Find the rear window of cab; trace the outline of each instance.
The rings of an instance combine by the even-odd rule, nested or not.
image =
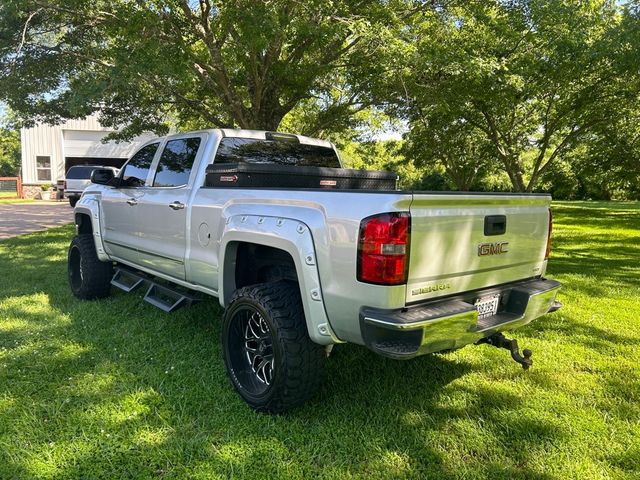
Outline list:
[[[100,167],[90,166],[74,166],[69,169],[66,174],[66,179],[89,179],[93,170]]]

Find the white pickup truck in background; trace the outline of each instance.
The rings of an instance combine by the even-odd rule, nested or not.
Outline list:
[[[92,172],[97,169],[111,169],[116,176],[119,170],[113,167],[109,167],[94,165],[76,165],[69,168],[65,175],[64,190],[65,196],[68,200],[71,207],[74,207],[85,189],[91,184],[91,180],[90,180]]]
[[[561,284],[544,277],[551,241],[550,196],[538,194],[489,194],[399,191],[387,186],[372,190],[385,175],[342,170],[338,153],[331,143],[295,135],[243,130],[208,130],[158,138],[147,143],[126,163],[116,178],[110,170],[94,170],[92,181],[75,208],[77,232],[68,253],[70,287],[77,297],[90,299],[108,296],[112,285],[128,291],[147,284],[146,300],[168,312],[205,294],[217,297],[225,310],[222,338],[225,365],[233,386],[248,404],[260,411],[283,412],[314,395],[321,382],[323,365],[334,343],[348,342],[364,345],[380,355],[402,359],[481,342],[510,349],[512,357],[526,369],[531,363],[531,351],[519,352],[516,341],[506,339],[501,332],[519,327],[561,306],[555,299]]]

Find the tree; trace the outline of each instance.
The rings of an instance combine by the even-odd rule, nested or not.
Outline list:
[[[413,159],[414,164],[419,167],[427,167],[431,169],[436,166],[441,165],[456,189],[462,191],[469,191],[476,182],[488,173],[495,170],[488,142],[470,125],[464,121],[454,122],[442,122],[442,117],[419,118],[414,122],[404,150],[406,156]]]
[[[593,132],[591,136],[584,141],[584,154],[573,162],[573,169],[580,180],[589,197],[597,197],[607,199],[640,199],[640,104],[619,105],[620,117],[615,122],[601,126]]]
[[[598,127],[615,121],[619,113],[618,104],[629,97],[627,80],[612,68],[612,59],[626,47],[617,43],[621,16],[619,8],[614,1],[516,0],[506,2],[495,0],[458,3],[415,16],[404,32],[403,58],[408,59],[395,84],[397,101],[404,105],[417,144],[430,129],[444,136],[439,142],[443,147],[481,135],[491,148],[492,155],[507,173],[515,190],[529,193],[558,157],[566,155]],[[470,158],[478,142],[466,140],[465,150]],[[442,161],[454,166],[456,155],[440,156]],[[460,124],[468,131],[461,137]]]
[[[14,125],[11,113],[5,112],[0,119],[0,177],[5,176],[16,176],[19,174],[21,159],[21,154],[20,131]]]
[[[579,156],[571,155],[571,165],[573,172],[579,183],[579,195],[589,198],[616,199],[640,199],[640,69],[640,52],[637,47],[640,43],[640,2],[636,1],[626,3],[621,13],[619,27],[612,32],[610,42],[617,47],[611,50],[610,61],[610,70],[613,77],[621,80],[626,88],[624,96],[619,96],[615,104],[603,105],[614,110],[616,115],[608,115],[608,121],[597,123],[584,139]]]
[[[275,130],[285,115],[303,102],[315,98],[325,129],[368,101],[364,93],[343,95],[335,102],[322,102],[331,97],[332,77],[340,73],[350,86],[349,73],[368,63],[377,48],[375,31],[400,11],[424,8],[418,0],[338,0],[331,2],[320,0],[295,1],[213,0],[5,0],[0,7],[0,96],[26,120],[54,122],[84,116],[99,109],[104,125],[129,125],[121,134],[126,136],[144,130],[163,130],[167,116],[175,115],[179,121],[193,125],[226,126]]]

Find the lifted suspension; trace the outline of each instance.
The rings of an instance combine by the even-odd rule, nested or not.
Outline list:
[[[533,362],[530,358],[532,354],[532,351],[528,349],[523,349],[522,356],[520,353],[517,340],[515,339],[508,339],[500,332],[491,335],[478,341],[477,344],[487,344],[499,348],[504,348],[510,351],[512,359],[521,365],[526,370],[531,366]]]

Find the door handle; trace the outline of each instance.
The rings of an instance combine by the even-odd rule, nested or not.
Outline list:
[[[138,202],[137,201],[135,198],[130,198],[125,202],[131,206],[133,206],[137,205]]]
[[[177,210],[184,209],[185,205],[182,203],[178,201],[175,201],[171,203],[168,206],[174,210]]]

